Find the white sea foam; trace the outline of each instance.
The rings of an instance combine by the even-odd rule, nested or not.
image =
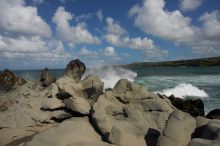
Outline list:
[[[204,98],[209,97],[208,93],[207,93],[203,90],[199,89],[198,87],[194,86],[191,84],[190,84],[183,83],[179,84],[173,88],[166,89],[161,91],[160,93],[165,94],[166,96],[175,95],[173,96],[183,98],[188,97],[195,97]]]
[[[124,78],[128,79],[128,80],[133,82],[135,78],[136,76],[137,78],[137,73],[134,72],[130,70],[118,67],[101,67],[99,68],[94,68],[87,70],[84,76],[84,77],[89,74],[93,74],[99,76],[104,83],[104,88],[113,88],[115,84],[116,84],[119,79]]]

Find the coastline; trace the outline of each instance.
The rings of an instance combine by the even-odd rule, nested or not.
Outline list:
[[[196,101],[179,100],[175,98],[153,93],[147,90],[143,86],[131,82],[126,79],[120,79],[112,89],[104,89],[104,84],[98,76],[94,75],[88,75],[83,79],[81,79],[86,70],[85,64],[79,60],[73,60],[67,66],[64,71],[64,75],[56,80],[51,75],[47,69],[42,70],[41,78],[37,81],[29,81],[15,76],[9,71],[4,74],[4,77],[11,77],[4,81],[5,78],[1,78],[1,84],[8,88],[1,95],[1,111],[0,116],[2,120],[0,123],[0,145],[16,145],[36,146],[40,145],[47,146],[63,146],[72,145],[77,146],[81,145],[108,146],[185,146],[193,146],[211,144],[220,144],[218,137],[220,125],[220,121],[218,118],[218,112],[214,112],[213,116],[209,114],[209,119],[205,117],[203,103]],[[212,119],[212,117],[217,117],[217,119]],[[32,137],[27,142],[28,137]]]

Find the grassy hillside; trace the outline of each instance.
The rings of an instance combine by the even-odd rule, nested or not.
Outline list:
[[[173,61],[157,62],[137,62],[125,65],[122,66],[125,67],[129,68],[140,67],[171,67],[188,66],[220,66],[220,57],[214,57],[210,58],[195,59],[187,60],[183,60]]]

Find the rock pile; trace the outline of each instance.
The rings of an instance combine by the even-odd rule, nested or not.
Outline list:
[[[146,90],[143,86],[133,83],[125,79],[120,79],[112,90],[103,91],[104,84],[98,76],[94,75],[88,75],[82,81],[81,78],[86,68],[84,64],[79,60],[73,60],[67,66],[63,76],[55,81],[50,76],[47,69],[42,72],[41,81],[27,81],[27,83],[14,86],[15,82],[13,78],[13,73],[8,73],[12,78],[8,83],[13,83],[13,88],[0,95],[0,105],[1,109],[0,118],[0,145],[27,146],[122,146],[206,146],[211,145],[216,146],[220,144],[220,121],[216,119],[208,119],[204,117],[202,112],[195,113],[196,117],[189,111],[182,112],[174,102],[165,96],[155,94]],[[181,103],[182,108],[186,105]],[[175,99],[175,103],[180,103]]]

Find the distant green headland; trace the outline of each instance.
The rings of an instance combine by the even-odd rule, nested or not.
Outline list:
[[[172,67],[189,66],[220,66],[220,57],[213,57],[211,58],[204,58],[198,59],[184,60],[172,61],[156,62],[135,62],[130,64],[124,65],[121,66],[128,68],[141,67]]]

